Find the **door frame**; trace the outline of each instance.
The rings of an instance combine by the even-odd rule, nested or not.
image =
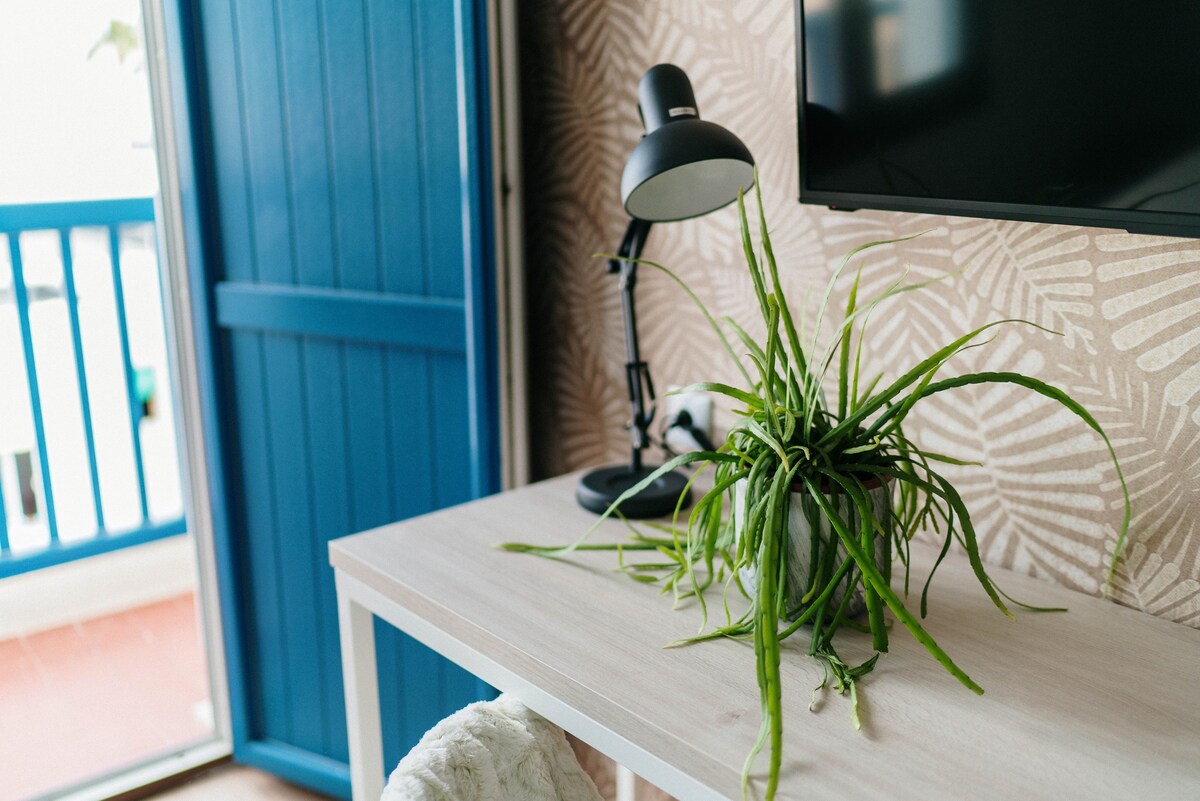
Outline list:
[[[86,782],[56,797],[61,801],[96,801],[124,796],[152,786],[168,786],[209,765],[228,760],[233,752],[232,706],[225,657],[225,640],[218,600],[213,518],[225,511],[212,505],[216,499],[203,458],[208,434],[203,416],[202,331],[205,321],[194,318],[188,265],[204,263],[201,237],[194,236],[199,221],[191,122],[186,99],[190,89],[183,64],[190,54],[183,44],[190,41],[192,20],[184,16],[182,6],[191,0],[140,0],[160,191],[155,199],[155,223],[159,255],[159,273],[173,395],[176,403],[178,452],[184,488],[185,519],[195,548],[197,571],[197,599],[214,721],[213,737],[189,747]]]
[[[251,750],[252,760],[286,776],[301,776],[286,754],[263,753],[270,748],[250,742],[246,689],[239,669],[243,655],[230,564],[231,541],[216,377],[213,368],[217,344],[214,305],[202,268],[215,234],[206,213],[204,119],[198,118],[203,76],[197,51],[199,23],[195,0],[141,0],[160,184],[156,215],[164,305],[179,422],[178,435],[185,479],[186,517],[197,553],[198,597],[214,714],[214,739],[92,783],[62,798],[77,801],[112,798]],[[465,167],[482,168],[491,183],[465,195],[477,205],[463,210],[491,220],[490,231],[465,231],[469,286],[488,281],[495,304],[484,308],[468,301],[468,361],[478,387],[496,397],[500,431],[489,434],[486,420],[472,420],[472,448],[499,467],[499,475],[477,478],[477,491],[518,486],[529,481],[525,326],[523,221],[516,0],[455,0],[460,88],[470,70],[487,99],[484,116],[460,94],[460,157]],[[487,59],[464,58],[477,43],[468,38],[474,30],[486,31]],[[489,374],[486,361],[475,354],[495,354],[496,375]],[[477,143],[490,132],[491,147],[483,153]],[[473,11],[475,27],[467,27],[464,15]]]
[[[524,181],[521,129],[520,74],[516,0],[489,0],[488,20],[489,84],[492,139],[492,197],[495,238],[497,325],[496,351],[500,376],[499,390],[501,483],[502,489],[512,489],[531,482],[525,289]]]

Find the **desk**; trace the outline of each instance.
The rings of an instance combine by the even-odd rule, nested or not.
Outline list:
[[[740,767],[758,731],[759,709],[752,648],[740,642],[722,641],[664,651],[662,644],[695,633],[701,619],[694,603],[675,611],[657,589],[613,572],[613,553],[581,553],[567,563],[494,550],[493,543],[512,540],[551,544],[571,541],[595,519],[573,502],[574,477],[564,477],[331,542],[330,551],[337,581],[355,801],[379,798],[383,773],[372,620],[376,614],[684,801],[739,799]],[[931,593],[927,628],[939,643],[987,692],[977,697],[954,680],[899,627],[875,671],[861,685],[863,732],[852,729],[847,699],[827,693],[815,714],[807,710],[822,669],[806,655],[803,633],[787,641],[783,663],[785,748],[780,799],[1118,799],[1200,799],[1200,631],[999,569],[992,573],[1004,590],[1027,603],[1070,607],[1069,614],[1018,613],[1016,624],[1000,615],[980,589],[963,558],[950,557],[940,570]],[[869,637],[848,632],[842,656],[857,659],[869,655]],[[916,592],[933,553],[914,545]],[[595,535],[611,540],[625,535],[615,521]]]

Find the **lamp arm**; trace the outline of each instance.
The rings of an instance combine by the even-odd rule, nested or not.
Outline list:
[[[652,222],[631,217],[618,252],[618,257],[609,261],[609,272],[619,273],[626,347],[626,375],[631,412],[631,470],[638,471],[642,469],[642,452],[649,444],[649,432],[654,412],[647,412],[647,398],[652,402],[655,396],[647,364],[641,360],[637,328],[634,290],[636,285],[637,261],[641,256]]]

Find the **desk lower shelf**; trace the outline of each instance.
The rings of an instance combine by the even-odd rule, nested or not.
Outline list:
[[[782,666],[785,753],[779,798],[982,799],[1176,799],[1200,797],[1200,631],[1004,570],[991,571],[1004,591],[1031,604],[1069,607],[1068,614],[1019,613],[1017,623],[1004,618],[983,594],[964,559],[949,557],[935,579],[926,626],[934,638],[987,692],[977,697],[961,686],[897,625],[891,649],[861,686],[862,732],[852,728],[847,700],[827,691],[815,714],[807,709],[822,668],[804,653],[808,640],[800,633],[787,642]],[[494,550],[494,543],[513,540],[551,544],[570,542],[595,520],[573,502],[574,477],[564,477],[335,541],[329,547],[341,590],[372,611],[684,801],[740,798],[739,770],[760,726],[753,652],[745,643],[722,641],[663,651],[662,644],[696,633],[701,617],[694,603],[675,611],[657,589],[613,572],[613,553],[583,553],[564,563]],[[846,632],[845,658],[869,656],[869,637]],[[914,545],[915,576],[923,578],[933,553]],[[595,536],[611,540],[624,537],[624,528],[613,522]]]

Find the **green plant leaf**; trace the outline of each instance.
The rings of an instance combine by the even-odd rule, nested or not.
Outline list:
[[[1105,589],[1107,595],[1111,590],[1111,583],[1126,541],[1131,519],[1131,503],[1127,485],[1112,443],[1100,425],[1084,407],[1060,389],[1037,379],[1013,372],[982,372],[959,376],[932,383],[922,388],[917,396],[926,397],[946,390],[974,384],[991,383],[1009,383],[1024,387],[1055,401],[1073,413],[1100,436],[1109,454],[1123,493],[1123,518],[1106,578]]]
[[[668,395],[682,395],[695,392],[717,393],[746,404],[751,410],[759,410],[763,408],[763,400],[752,394],[728,385],[717,382],[697,382],[668,393]]]
[[[769,310],[767,300],[767,293],[762,272],[754,251],[750,236],[750,230],[746,213],[743,191],[739,189],[737,200],[737,206],[740,223],[741,237],[744,257],[751,277],[756,297],[764,320],[769,317]]]
[[[840,356],[838,378],[838,419],[846,417],[849,400],[849,356],[853,331],[852,326],[844,326],[840,339]],[[860,265],[850,290],[844,319],[851,319],[855,311],[858,289],[862,274],[862,270]]]
[[[960,337],[922,361],[880,392],[870,398],[820,438],[816,444],[823,445],[832,443],[853,431],[861,422],[884,406],[911,385],[942,364],[963,346],[987,330],[1004,324],[1021,324],[1030,326],[1049,333],[1056,333],[1049,329],[1029,321],[1018,319],[1003,319],[986,324]]]
[[[778,299],[781,321],[784,327],[790,349],[790,358],[801,385],[808,382],[808,371],[806,357],[781,283],[766,221],[765,210],[761,195],[761,185],[757,178],[757,167],[755,167],[755,187],[756,199],[759,211],[760,235],[775,295]]]
[[[867,558],[853,537],[849,534],[824,495],[811,479],[804,477],[803,481],[810,494],[826,514],[850,556],[854,559],[866,580],[874,584],[881,597],[897,618],[940,664],[966,687],[979,695],[984,690],[968,676],[938,645],[890,588],[871,560]]]
[[[736,464],[740,461],[737,457],[717,451],[694,451],[677,456],[664,463],[635,485],[621,494],[605,512],[572,544],[565,546],[536,546],[524,543],[506,542],[493,546],[502,550],[519,552],[551,558],[561,558],[578,550],[603,522],[615,513],[620,504],[642,491],[663,475],[685,465],[697,462],[726,462]]]

